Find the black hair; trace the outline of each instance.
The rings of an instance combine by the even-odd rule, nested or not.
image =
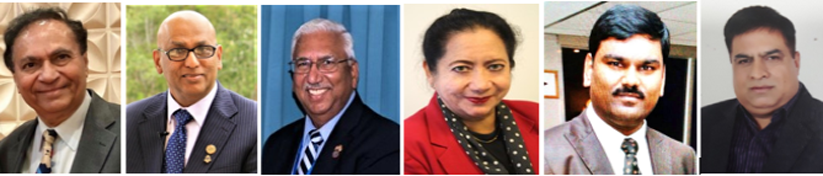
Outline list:
[[[670,49],[670,38],[669,30],[656,13],[635,5],[616,5],[608,10],[598,18],[592,29],[589,40],[589,50],[594,58],[599,48],[601,41],[613,37],[619,40],[623,40],[637,34],[645,34],[649,36],[651,40],[660,40],[663,58],[664,60],[668,57]]]
[[[13,73],[15,73],[13,61],[13,47],[16,39],[22,30],[32,23],[39,20],[50,19],[60,21],[66,24],[75,35],[75,41],[78,43],[81,54],[85,54],[87,49],[87,31],[83,26],[81,21],[69,19],[66,11],[56,7],[48,7],[44,8],[40,8],[23,13],[12,20],[4,34],[4,38],[6,49],[3,56],[6,67]]]
[[[735,37],[750,31],[763,28],[773,30],[778,30],[783,36],[786,44],[793,54],[796,50],[795,45],[796,44],[795,29],[793,23],[788,19],[780,14],[772,8],[764,6],[751,6],[742,9],[734,13],[730,19],[725,23],[724,32],[725,42],[729,53],[731,53],[732,41]]]
[[[490,30],[496,34],[504,43],[511,67],[512,69],[515,65],[514,56],[517,43],[516,34],[510,25],[503,18],[493,13],[459,8],[452,10],[449,14],[439,17],[427,30],[424,37],[423,46],[422,44],[426,64],[431,72],[436,72],[437,63],[446,52],[446,45],[452,36],[457,33],[467,30],[472,30],[478,28],[482,28]]]

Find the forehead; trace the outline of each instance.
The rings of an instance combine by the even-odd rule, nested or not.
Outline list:
[[[772,50],[776,49],[784,51],[784,52],[789,50],[788,46],[786,45],[786,41],[782,34],[779,30],[776,30],[764,28],[760,28],[758,29],[752,30],[736,36],[733,38],[732,42],[731,55],[740,54],[755,54]]]
[[[161,45],[171,46],[181,44],[190,47],[199,43],[205,42],[207,44],[214,44],[216,40],[215,32],[208,21],[183,18],[175,18],[165,22],[165,35],[162,35],[159,40]]]
[[[308,57],[305,55],[323,54],[328,55],[332,55],[336,57],[345,57],[343,45],[344,42],[340,33],[327,31],[316,31],[304,34],[298,38],[295,50],[294,57]]]
[[[448,41],[446,45],[445,56],[448,56],[460,55],[461,59],[508,59],[508,57],[504,43],[496,33],[484,28],[477,28],[466,30],[453,34]],[[446,58],[450,57],[443,57]]]
[[[653,40],[647,35],[634,35],[630,37],[622,40],[612,37],[611,37],[601,41],[595,58],[601,58],[608,55],[617,56],[627,59],[658,60],[662,62],[663,58],[661,42],[660,40]]]
[[[50,19],[38,20],[33,22],[22,29],[15,40],[15,44],[11,48],[16,52],[13,52],[15,56],[26,55],[30,54],[23,52],[35,51],[35,48],[28,48],[31,46],[37,46],[38,49],[43,49],[49,52],[56,47],[67,47],[77,49],[78,45],[75,41],[75,36],[68,26],[64,23],[57,20]]]

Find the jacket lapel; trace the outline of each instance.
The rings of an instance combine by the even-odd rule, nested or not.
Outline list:
[[[606,154],[594,133],[590,123],[585,112],[571,121],[570,132],[564,135],[566,138],[577,152],[583,162],[589,170],[590,174],[614,174]]]
[[[218,83],[218,89],[204,124],[201,126],[201,130],[197,140],[192,150],[184,172],[191,173],[205,173],[209,171],[214,161],[218,160],[221,153],[226,147],[229,136],[231,136],[236,126],[232,118],[238,111],[233,101],[229,92]],[[217,150],[210,157],[212,161],[208,163],[204,161],[206,157],[206,147],[213,144]]]
[[[160,96],[156,96],[151,102],[155,102],[145,108],[146,110],[143,114],[142,118],[138,123],[138,134],[129,134],[132,135],[139,135],[141,140],[139,145],[142,151],[143,163],[142,163],[145,169],[143,172],[154,173],[159,173],[163,172],[164,154],[165,136],[161,134],[166,131],[167,111],[167,105],[166,98],[169,92],[163,92]],[[131,147],[138,147],[136,146],[128,146]]]
[[[652,167],[654,173],[676,173],[672,171],[671,159],[672,161],[670,147],[661,144],[663,140],[661,134],[655,130],[647,127],[647,131],[646,136],[651,157],[651,161]]]
[[[804,154],[805,147],[812,138],[813,134],[820,134],[814,129],[819,127],[809,126],[820,123],[815,121],[817,117],[808,116],[803,114],[807,112],[811,112],[813,107],[807,106],[812,104],[817,105],[812,103],[804,103],[810,101],[811,96],[804,88],[797,92],[800,94],[793,107],[788,111],[788,115],[783,119],[784,123],[780,130],[779,139],[775,143],[773,148],[771,154],[764,165],[763,172],[789,172],[795,162]],[[815,151],[820,149],[811,149]]]
[[[716,171],[727,171],[730,150],[732,150],[731,143],[738,109],[736,101],[728,110],[721,113],[721,114],[710,116],[705,114],[708,113],[701,111],[704,115],[702,122],[700,123],[702,127],[702,134],[712,134],[710,135],[702,135],[701,145],[703,150],[702,152],[703,156],[715,156],[711,159],[715,161],[701,161],[701,170]]]
[[[9,169],[3,172],[10,173],[21,173],[23,164],[29,164],[25,163],[26,155],[29,153],[28,150],[31,145],[33,141],[33,138],[38,121],[35,119],[33,121],[20,126],[19,128],[23,128],[24,133],[17,138],[17,141],[11,149],[12,152],[4,152],[12,156],[7,157],[13,159],[10,161],[3,161],[8,163],[10,167]],[[9,137],[4,140],[11,140]]]
[[[441,174],[463,174],[484,173],[474,163],[472,159],[468,157],[465,150],[455,141],[457,141],[447,124],[443,122],[444,118],[442,111],[437,100],[437,95],[434,95],[431,99],[429,103],[425,108],[425,114],[429,137],[434,151],[438,158],[438,162],[437,166],[443,166],[440,168],[446,172]]]
[[[119,135],[119,131],[114,132],[109,130],[115,123],[120,114],[116,114],[108,109],[107,103],[95,93],[89,90],[92,98],[85,120],[81,139],[80,140],[74,163],[83,163],[81,164],[72,164],[71,173],[100,173],[113,147]],[[112,162],[121,162],[119,161],[109,161]]]

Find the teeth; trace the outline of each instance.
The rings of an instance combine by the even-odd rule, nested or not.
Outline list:
[[[327,91],[327,89],[321,89],[317,90],[309,90],[309,93],[312,95],[318,95],[323,93]]]

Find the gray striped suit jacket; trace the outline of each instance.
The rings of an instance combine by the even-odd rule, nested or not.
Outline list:
[[[218,81],[217,85],[217,92],[193,149],[183,172],[188,173],[257,173],[257,103],[226,89]],[[164,162],[164,152],[167,116],[167,93],[163,92],[154,96],[127,105],[127,146],[126,169],[128,173],[158,173],[163,172]],[[211,162],[205,163],[207,145],[216,145],[216,152],[210,155]]]
[[[575,175],[588,174],[614,174],[605,152],[593,130],[584,110],[581,114],[570,121],[545,131],[545,150],[544,161],[545,169],[547,174],[571,174]],[[695,174],[695,153],[692,148],[669,137],[651,128],[647,128],[647,139],[650,151],[652,163],[652,167],[654,174]]]

